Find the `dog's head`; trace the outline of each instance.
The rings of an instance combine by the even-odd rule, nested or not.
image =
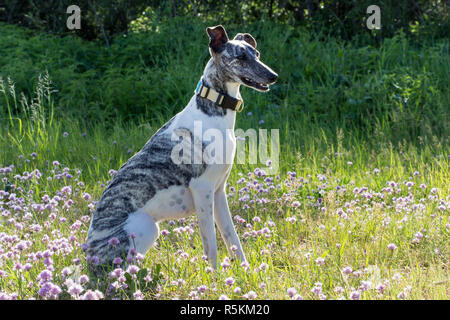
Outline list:
[[[259,91],[269,91],[269,85],[274,83],[277,80],[278,76],[272,69],[260,61],[260,55],[256,48],[257,46],[256,40],[249,33],[238,33],[233,40],[230,41],[225,30],[220,24],[218,26],[207,28],[206,31],[210,39],[209,47],[211,55],[218,70],[227,81],[239,83]]]

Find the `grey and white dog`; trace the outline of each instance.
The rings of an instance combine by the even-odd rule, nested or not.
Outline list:
[[[111,264],[116,257],[123,257],[130,254],[130,250],[145,254],[159,235],[159,223],[164,220],[185,218],[197,212],[198,221],[204,252],[213,267],[217,269],[217,247],[215,229],[216,223],[231,255],[235,254],[242,262],[246,260],[240,241],[233,224],[226,197],[226,182],[231,170],[232,163],[175,163],[171,155],[174,147],[178,142],[173,139],[174,132],[183,133],[201,143],[201,149],[193,152],[203,152],[208,145],[201,142],[204,131],[213,128],[221,131],[225,140],[224,145],[232,147],[231,159],[234,158],[236,142],[234,131],[236,112],[235,108],[219,104],[219,100],[223,97],[229,101],[242,101],[239,89],[241,84],[262,92],[269,90],[269,85],[275,82],[278,76],[274,71],[260,61],[255,39],[249,34],[238,34],[230,41],[225,30],[221,25],[205,29],[210,39],[209,48],[211,58],[205,67],[201,82],[202,86],[211,92],[217,92],[220,97],[214,102],[200,94],[194,94],[187,106],[155,133],[140,151],[131,158],[120,168],[103,193],[95,209],[89,230],[85,248],[88,261],[93,261],[100,265]],[[201,121],[203,131],[198,133],[194,129],[194,121]]]

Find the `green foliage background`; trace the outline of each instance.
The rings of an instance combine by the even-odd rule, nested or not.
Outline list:
[[[392,37],[401,28],[407,33],[429,38],[442,38],[448,36],[448,0],[380,0],[375,2],[371,0],[265,0],[260,1],[250,0],[237,1],[231,0],[78,0],[5,0],[0,6],[0,20],[55,33],[68,33],[66,26],[66,7],[75,4],[82,10],[83,26],[76,34],[87,39],[111,37],[116,34],[129,31],[134,20],[142,17],[142,12],[151,12],[154,20],[160,23],[167,18],[181,17],[217,21],[223,24],[245,24],[261,21],[270,21],[283,23],[317,32],[322,32],[348,40],[366,38],[365,23],[366,10],[369,5],[375,4],[382,8],[383,26],[380,37]]]
[[[285,122],[294,129],[301,120],[328,128],[358,129],[365,134],[394,141],[415,140],[418,136],[447,135],[449,127],[449,44],[447,39],[437,40],[422,46],[415,44],[402,32],[376,45],[359,45],[332,37],[321,38],[315,33],[276,22],[256,23],[245,26],[231,25],[226,28],[231,37],[242,31],[251,32],[257,40],[263,61],[279,73],[279,79],[268,94],[260,94],[249,89],[242,90],[246,105],[246,112],[251,111],[265,121],[268,126],[276,127]],[[39,75],[47,70],[52,81],[52,85],[58,92],[54,95],[57,114],[95,122],[106,122],[116,117],[126,121],[142,118],[149,122],[165,120],[183,108],[190,97],[209,57],[205,28],[213,23],[181,17],[168,19],[163,23],[139,20],[132,23],[133,31],[117,35],[109,48],[101,41],[87,41],[72,35],[60,37],[0,23],[0,75],[5,79],[11,77],[18,92],[31,98]],[[6,114],[6,99],[0,99],[0,112]],[[13,113],[21,112],[19,107]]]

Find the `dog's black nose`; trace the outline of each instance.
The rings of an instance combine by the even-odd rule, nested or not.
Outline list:
[[[269,79],[271,83],[275,82],[277,80],[278,76],[278,74],[274,73],[270,76],[270,77]]]

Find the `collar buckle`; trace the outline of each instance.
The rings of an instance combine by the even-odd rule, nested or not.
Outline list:
[[[238,100],[237,105],[236,103],[235,111],[240,113],[241,112],[242,112],[244,108],[244,104],[242,100]]]

